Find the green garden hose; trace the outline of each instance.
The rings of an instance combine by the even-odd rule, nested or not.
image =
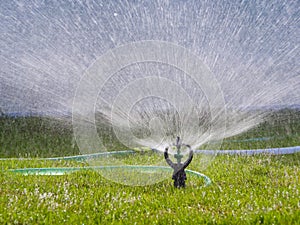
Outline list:
[[[124,165],[120,166],[101,166],[79,167],[73,167],[39,168],[11,169],[8,171],[18,173],[25,175],[63,175],[82,170],[99,170],[123,168],[130,169],[155,170],[166,170],[170,171],[173,170],[169,167],[159,166],[130,165]],[[300,146],[295,146],[293,147],[282,148],[270,149],[248,150],[196,150],[195,153],[210,154],[230,154],[249,155],[266,153],[273,154],[290,154],[295,153],[300,151]],[[46,158],[39,158],[39,160],[71,160],[82,161],[105,156],[112,155],[134,154],[139,151],[132,150],[127,150],[125,151],[105,152],[82,155],[62,157]],[[205,186],[209,186],[211,183],[211,179],[205,175],[195,171],[189,170],[185,171],[190,174],[204,179]],[[157,150],[153,149],[151,150],[155,152],[159,152]],[[0,159],[1,160],[10,160],[8,159]],[[22,160],[21,158],[17,160]]]
[[[173,170],[169,167],[159,166],[154,166],[134,165],[124,165],[120,166],[101,166],[79,167],[69,167],[37,168],[32,168],[16,169],[12,169],[8,170],[11,172],[18,173],[24,175],[49,175],[53,176],[58,175],[63,175],[82,170],[95,170],[118,169],[122,168],[127,169],[131,169],[154,170],[160,170],[169,171]],[[207,176],[201,173],[194,171],[190,170],[186,170],[187,173],[191,174],[204,179],[205,185],[203,186],[209,186],[211,183],[211,179]]]

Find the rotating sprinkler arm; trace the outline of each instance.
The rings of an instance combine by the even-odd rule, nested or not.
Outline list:
[[[190,145],[187,145],[180,142],[180,138],[178,136],[174,145],[177,149],[177,153],[173,156],[177,159],[177,163],[181,163],[181,160],[183,156],[181,153],[181,146],[186,146],[190,150],[188,159],[184,163],[183,165],[185,169],[188,166],[192,160],[193,156],[193,152]],[[169,159],[168,152],[169,147],[166,147],[165,149],[164,156],[168,164],[172,167],[174,166],[174,163]]]
[[[169,158],[168,151],[168,147],[165,148],[164,156],[167,163],[170,167],[174,168],[174,164]]]
[[[186,145],[190,150],[188,159],[184,162],[183,167],[184,170],[191,162],[193,158],[193,151],[189,145]]]

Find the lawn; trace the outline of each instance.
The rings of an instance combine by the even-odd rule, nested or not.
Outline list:
[[[210,187],[203,187],[203,179],[188,175],[187,185],[186,189],[175,189],[172,185],[171,174],[169,179],[151,186],[126,186],[108,181],[94,171],[81,171],[66,175],[58,176],[24,176],[8,172],[8,168],[75,166],[84,166],[83,162],[63,161],[54,162],[34,160],[19,161],[13,160],[1,161],[0,212],[0,223],[25,224],[45,223],[50,224],[172,224],[180,223],[187,224],[297,224],[300,220],[300,154],[276,156],[265,155],[253,156],[218,156],[205,171],[202,171],[212,179],[213,183]],[[189,168],[197,171],[199,167],[199,162],[196,155]]]
[[[37,159],[20,160],[14,159],[0,161],[0,224],[161,224],[299,224],[300,218],[300,153],[289,155],[258,155],[254,156],[218,155],[203,172],[200,157],[196,154],[188,169],[204,173],[212,179],[212,185],[204,187],[204,179],[188,174],[187,187],[183,189],[175,189],[172,184],[171,173],[168,179],[150,186],[128,186],[115,183],[104,178],[97,171],[89,170],[79,171],[69,174],[58,176],[26,176],[8,171],[15,168],[64,167],[84,167],[89,165],[85,162],[71,161],[53,161]],[[72,131],[70,123],[46,118],[1,118],[0,157],[16,157],[21,156],[42,157],[65,156],[79,153],[77,148],[72,139]],[[299,145],[299,112],[291,113],[291,111],[283,111],[277,116],[246,133],[225,140],[222,145],[225,149],[279,147],[294,146]],[[164,156],[154,153],[138,153],[126,157],[125,161],[129,163],[135,160],[153,162]],[[112,141],[112,147],[121,145]],[[257,140],[257,138],[268,137],[269,139]]]

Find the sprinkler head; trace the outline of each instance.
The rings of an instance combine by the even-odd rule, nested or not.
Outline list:
[[[164,155],[166,161],[169,165],[174,170],[173,173],[172,178],[174,181],[174,187],[178,188],[183,187],[185,187],[186,174],[184,170],[189,165],[192,160],[193,156],[193,151],[192,151],[190,146],[182,143],[180,140],[180,136],[176,138],[176,142],[174,145],[177,149],[177,154],[176,154],[173,156],[177,159],[177,163],[173,163],[169,158],[168,153],[168,146],[166,149]],[[187,147],[190,149],[190,153],[188,159],[183,163],[181,163],[181,160],[183,156],[181,153],[181,147],[182,145]]]

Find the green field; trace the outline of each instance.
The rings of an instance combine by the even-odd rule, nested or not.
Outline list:
[[[83,166],[82,163],[59,161],[61,162],[35,161],[18,161],[14,160],[1,162],[0,211],[0,224],[35,224],[40,223],[57,224],[183,224],[297,224],[300,220],[300,154],[281,156],[251,156],[246,157],[230,156],[218,156],[204,172],[214,181],[211,186],[203,188],[203,180],[188,175],[187,185],[186,189],[177,189],[173,188],[171,179],[151,186],[139,187],[125,186],[107,181],[94,171],[84,171],[62,176],[24,176],[7,172],[7,168],[74,166]],[[195,170],[199,167],[196,156],[189,168]]]
[[[32,117],[18,118],[0,117],[0,158],[13,157],[49,157],[64,156],[80,154],[79,150],[76,145],[73,135],[72,124],[70,119],[57,119],[41,117]],[[300,145],[300,110],[282,110],[280,111],[271,113],[262,124],[246,132],[236,136],[225,139],[222,143],[220,148],[220,143],[202,146],[205,149],[213,149],[217,148],[226,149],[249,149],[270,148],[295,146]],[[127,149],[111,134],[112,128],[99,123],[97,127],[99,132],[103,138],[102,141],[109,151],[120,150]],[[264,137],[270,138],[267,140],[258,140],[256,139]]]
[[[188,175],[187,185],[186,189],[176,189],[172,187],[171,173],[169,179],[151,186],[126,186],[108,181],[95,171],[79,171],[71,174],[59,176],[25,176],[10,172],[9,169],[39,167],[83,167],[89,165],[85,162],[67,161],[51,161],[35,159],[27,160],[18,160],[14,159],[0,161],[0,224],[152,224],[299,224],[300,218],[300,153],[295,154],[276,156],[267,155],[247,156],[236,156],[220,155],[215,158],[205,171],[200,171],[201,166],[199,156],[195,155],[189,169],[204,173],[212,179],[213,183],[210,187],[203,187],[203,180],[194,176]],[[46,118],[13,118],[3,117],[1,121],[0,157],[46,157],[71,155],[79,153],[72,137],[71,125],[68,121],[53,120]],[[299,138],[300,124],[298,111],[281,111],[273,118],[246,133],[225,140],[222,145],[226,149],[281,147],[300,145]],[[153,161],[160,156],[154,153],[139,155],[139,160]],[[112,149],[122,149],[120,144],[107,137],[105,141],[111,144]],[[262,142],[252,138],[272,137]],[[128,156],[128,162],[135,160],[135,156]]]

